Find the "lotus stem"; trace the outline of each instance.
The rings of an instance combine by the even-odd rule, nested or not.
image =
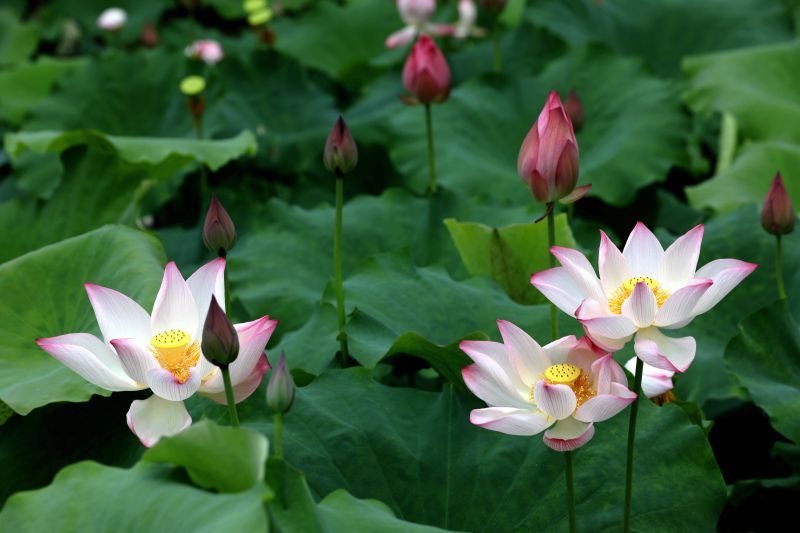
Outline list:
[[[555,215],[554,210],[554,204],[551,202],[547,204],[547,217],[548,239],[548,250],[554,246],[555,246],[555,223],[554,219]],[[558,339],[558,329],[557,308],[551,301],[550,306],[551,336],[551,341]],[[555,258],[552,253],[548,253],[549,263],[550,268],[555,268]]]
[[[493,70],[496,74],[502,72],[502,55],[500,35],[498,28],[495,28],[492,39],[493,45]]]
[[[639,402],[641,394],[641,384],[643,372],[643,361],[637,357],[634,381],[634,386],[633,391],[638,395],[632,404],[629,423],[629,428],[627,448],[626,481],[624,510],[623,533],[630,533],[630,519],[632,503],[633,460],[636,423],[637,419]]]
[[[340,352],[339,356],[340,366],[344,368],[347,364],[348,354],[347,338],[344,330],[346,321],[345,306],[345,298],[343,286],[342,265],[342,222],[343,200],[343,189],[344,185],[343,178],[337,175],[336,180],[336,208],[334,238],[334,264],[335,286],[337,302],[338,320],[338,336],[340,343]]]
[[[430,103],[426,103],[425,108],[427,138],[428,160],[430,178],[429,193],[432,195],[437,192],[437,181],[435,163],[432,120],[432,115]]]
[[[233,388],[231,383],[229,367],[226,365],[221,367],[221,371],[223,378],[231,426],[237,428],[239,427],[239,421],[233,392]]]
[[[786,295],[784,283],[782,263],[782,245],[781,234],[776,235],[776,276],[778,292],[780,299],[786,299]]]
[[[277,412],[273,414],[274,426],[274,454],[276,458],[283,459],[282,434],[282,413]]]
[[[565,462],[565,473],[567,493],[567,502],[569,522],[569,529],[570,533],[576,533],[576,518],[575,499],[573,477],[572,456],[572,452],[568,451],[564,452]]]

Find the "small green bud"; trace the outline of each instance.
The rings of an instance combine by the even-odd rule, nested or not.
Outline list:
[[[284,413],[288,411],[293,403],[295,388],[291,374],[286,366],[285,353],[281,353],[278,363],[272,370],[267,389],[267,404],[272,411],[278,413]]]

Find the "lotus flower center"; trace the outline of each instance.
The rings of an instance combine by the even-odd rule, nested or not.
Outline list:
[[[651,290],[655,297],[659,309],[670,296],[669,292],[663,289],[658,281],[653,278],[641,276],[637,276],[627,280],[611,293],[608,299],[609,310],[615,314],[622,314],[622,305],[631,295],[639,283],[645,283]]]
[[[162,368],[170,372],[179,383],[184,383],[188,380],[191,368],[197,364],[201,353],[199,341],[191,342],[191,337],[187,332],[180,330],[169,330],[151,337],[151,351]]]
[[[550,384],[565,385],[569,386],[575,394],[577,401],[576,407],[578,407],[588,400],[596,395],[593,389],[588,375],[577,366],[567,363],[550,365],[545,371],[544,376],[545,381]],[[534,402],[534,385],[530,386],[530,401]]]

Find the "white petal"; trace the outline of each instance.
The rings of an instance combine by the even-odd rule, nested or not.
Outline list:
[[[495,431],[512,435],[529,436],[537,434],[551,425],[553,421],[548,421],[547,417],[529,410],[501,407],[493,407],[489,408],[471,410],[470,421],[474,425]]]
[[[575,414],[575,419],[586,422],[601,422],[613,417],[637,399],[637,394],[617,383],[613,383],[611,393],[605,394],[600,394],[588,400],[578,408]]]
[[[180,330],[192,335],[198,330],[198,319],[197,308],[190,290],[174,262],[170,262],[166,266],[162,283],[155,302],[151,319],[151,328],[154,335],[169,330]]]
[[[524,383],[531,384],[537,381],[551,363],[549,358],[539,344],[529,335],[524,331],[510,322],[498,320],[497,323],[506,347],[509,359],[516,372]]]
[[[531,278],[531,283],[551,302],[564,312],[573,317],[575,312],[586,297],[581,291],[575,281],[564,267],[557,267],[533,274]]]
[[[491,341],[462,341],[459,346],[475,363],[482,372],[494,376],[496,382],[508,387],[509,393],[521,398],[527,398],[530,390],[530,385],[523,382],[522,378],[518,375],[508,355],[508,351],[504,344]]]
[[[595,430],[593,424],[579,421],[571,417],[559,421],[552,427],[545,432],[543,440],[547,446],[556,451],[572,451],[584,445],[593,437]]]
[[[117,338],[135,338],[148,343],[151,337],[150,317],[146,311],[136,302],[120,292],[87,282],[85,288],[96,316],[97,321],[106,343]]]
[[[412,40],[416,34],[416,28],[409,25],[393,33],[386,39],[385,44],[386,48],[394,48],[406,44]]]
[[[569,335],[555,340],[543,347],[543,349],[551,364],[559,364],[566,363],[571,351],[578,342],[574,335]]]
[[[672,379],[674,372],[657,368],[645,363],[643,366],[643,371],[641,384],[642,390],[646,397],[651,398],[662,394],[672,389],[673,385]],[[625,368],[632,374],[635,375],[635,367],[637,358],[633,357],[625,364]]]
[[[467,386],[476,396],[491,406],[504,407],[514,407],[527,410],[531,410],[531,404],[521,397],[505,375],[496,373],[489,373],[484,371],[475,364],[466,367],[462,369],[462,375]]]
[[[626,259],[616,246],[607,236],[605,232],[601,231],[601,243],[599,251],[599,269],[601,282],[606,295],[609,295],[631,277]]]
[[[587,372],[591,372],[592,366],[597,362],[599,358],[606,355],[600,348],[593,344],[587,336],[581,338],[581,339],[574,343],[572,348],[569,352],[565,362],[576,366]]]
[[[570,275],[576,284],[580,293],[602,304],[606,302],[606,294],[592,266],[583,254],[576,250],[554,246],[551,249],[551,253],[555,256]]]
[[[655,296],[649,286],[643,282],[638,282],[632,293],[623,303],[621,307],[622,314],[632,321],[637,327],[641,328],[651,326],[659,309]]]
[[[655,318],[655,325],[659,327],[669,327],[678,324],[685,324],[687,320],[692,318],[695,313],[693,312],[698,302],[701,298],[710,288],[713,284],[712,280],[702,279],[691,280],[687,285],[670,295],[659,310]]]
[[[638,222],[629,237],[623,250],[623,255],[627,261],[631,276],[635,277],[643,276],[657,279],[659,266],[664,252],[660,243],[653,233],[642,223]]]
[[[579,315],[578,320],[582,323],[587,334],[594,340],[596,335],[599,338],[618,340],[628,339],[638,328],[630,319],[623,315],[611,315],[587,319],[582,319]]]
[[[159,363],[147,347],[147,346],[136,339],[115,339],[110,342],[118,355],[123,368],[127,374],[137,382],[143,386],[146,382],[146,374],[151,369],[160,367]]]
[[[679,372],[684,372],[690,365],[694,358],[696,350],[696,340],[692,337],[673,338],[663,335],[655,326],[639,331],[636,337],[634,349],[638,357],[645,363],[661,369]]]
[[[239,403],[247,398],[258,389],[265,373],[270,367],[266,355],[262,353],[250,375],[238,383],[233,385],[233,392],[235,403]],[[224,388],[224,383],[220,371],[214,367],[216,371],[206,383],[201,383],[199,390],[200,394],[207,397],[216,402],[223,405],[227,405],[227,400]]]
[[[167,400],[175,402],[184,400],[191,396],[198,390],[201,378],[200,373],[196,367],[191,368],[188,379],[183,383],[180,383],[174,375],[165,369],[158,367],[149,370],[145,376],[145,381],[152,391],[159,396]]]
[[[622,369],[619,365],[613,358],[611,353],[601,357],[594,362],[590,371],[593,387],[598,394],[610,394],[612,383],[627,384],[627,379]]]
[[[545,380],[541,380],[534,385],[534,400],[539,408],[546,414],[558,420],[570,417],[575,410],[577,399],[573,391],[569,386],[560,384],[549,384]]]
[[[271,335],[277,327],[278,322],[270,319],[266,316],[260,319],[246,323],[236,324],[235,328],[238,334],[240,350],[237,359],[230,365],[231,383],[235,385],[248,378],[252,373],[264,351]]]
[[[704,230],[704,226],[701,224],[696,226],[685,234],[677,239],[666,249],[659,266],[658,280],[670,292],[674,291],[688,283],[690,279],[694,278],[701,247]]]
[[[186,281],[197,308],[198,326],[194,331],[187,331],[193,339],[202,339],[202,331],[208,311],[212,295],[216,297],[217,302],[224,312],[225,305],[224,272],[226,265],[225,259],[219,258],[206,264],[193,273]]]
[[[154,395],[145,400],[134,400],[127,414],[127,422],[130,429],[140,440],[144,446],[150,447],[156,444],[160,438],[174,435],[191,425],[192,420],[183,403],[165,400]]]
[[[700,278],[712,279],[713,284],[702,297],[695,307],[693,312],[695,316],[706,312],[715,305],[755,269],[758,265],[734,259],[719,259],[709,263],[696,272],[695,277]]]

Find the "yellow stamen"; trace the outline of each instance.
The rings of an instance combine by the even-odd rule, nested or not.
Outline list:
[[[567,385],[574,391],[577,401],[576,408],[597,394],[593,390],[587,373],[576,366],[568,363],[552,365],[545,370],[544,377],[546,382],[550,384],[560,384]],[[529,401],[534,402],[534,384],[530,388]]]
[[[201,353],[199,341],[191,342],[191,338],[188,333],[180,330],[170,330],[154,336],[151,340],[151,351],[162,368],[170,372],[180,383],[184,383],[188,380],[191,368],[197,364]]]
[[[659,309],[670,296],[669,292],[662,288],[657,280],[649,277],[639,276],[631,278],[626,281],[613,291],[608,300],[609,310],[615,314],[622,314],[622,305],[633,292],[638,283],[645,283],[651,290],[655,297]]]

